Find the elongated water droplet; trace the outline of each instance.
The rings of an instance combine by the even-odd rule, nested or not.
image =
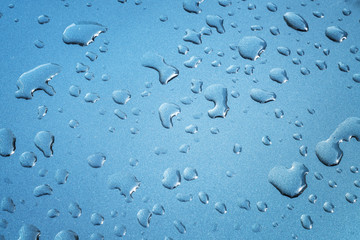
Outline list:
[[[106,27],[98,23],[93,22],[89,22],[83,21],[84,22],[80,22],[74,23],[70,25],[64,30],[63,35],[63,41],[67,44],[77,44],[81,46],[86,46],[93,42],[98,35],[107,31]]]
[[[308,24],[304,18],[298,14],[297,14],[293,12],[286,12],[283,17],[287,25],[295,30],[299,31],[306,32],[309,30]]]

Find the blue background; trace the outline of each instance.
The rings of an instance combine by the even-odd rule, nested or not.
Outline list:
[[[359,72],[359,63],[349,49],[359,43],[359,1],[272,1],[279,7],[276,13],[268,11],[264,1],[233,1],[230,7],[222,7],[214,0],[201,2],[202,14],[190,14],[183,9],[181,1],[145,1],[138,6],[131,0],[123,5],[115,0],[89,1],[93,6],[88,7],[85,1],[39,1],[0,1],[1,51],[0,128],[10,128],[16,137],[16,152],[10,157],[1,157],[0,197],[10,196],[16,205],[16,213],[0,212],[0,216],[9,222],[7,228],[0,231],[7,239],[17,239],[20,227],[25,223],[32,224],[41,230],[41,239],[52,239],[60,230],[71,229],[82,239],[89,239],[90,234],[100,232],[107,239],[117,239],[112,230],[116,224],[125,225],[127,229],[125,239],[162,239],[166,236],[176,239],[291,239],[294,233],[301,239],[357,239],[360,233],[358,217],[360,213],[359,203],[351,204],[345,200],[345,193],[360,194],[352,182],[360,177],[350,172],[350,166],[358,166],[360,149],[356,140],[341,145],[345,156],[338,167],[326,167],[317,158],[314,150],[317,143],[328,138],[341,122],[350,116],[359,117],[359,85],[352,80],[352,75]],[[49,82],[57,93],[52,97],[41,91],[35,92],[32,100],[15,99],[16,81],[21,74],[39,65],[51,62],[62,66],[62,72]],[[293,161],[304,163],[310,171],[307,177],[308,188],[298,198],[290,199],[280,194],[266,179],[270,169],[278,165],[290,167]],[[191,82],[194,78],[204,81],[203,89],[212,84],[223,83],[229,90],[228,104],[230,109],[225,119],[210,119],[206,112],[214,106],[200,94],[196,95],[191,92]],[[94,21],[108,27],[108,32],[101,34],[90,46],[66,45],[62,40],[62,33],[67,26],[78,21]],[[177,67],[181,74],[166,85],[159,84],[157,71],[141,66],[141,56],[148,51],[155,51],[165,58],[166,62]],[[128,172],[136,176],[142,185],[133,195],[133,202],[127,204],[118,191],[107,189],[107,176],[118,172]],[[267,49],[256,62],[240,58],[238,52],[230,49],[229,44],[238,44],[242,36],[260,36],[267,41]],[[206,25],[205,18],[209,13],[224,17],[225,34],[219,34],[212,28],[212,36],[203,36],[201,45],[183,42],[182,38],[187,28],[198,31]],[[174,191],[164,188],[161,183],[163,172],[170,167],[182,171],[187,167],[195,167],[200,177],[192,182],[183,181]],[[176,102],[183,110],[174,121],[173,129],[162,128],[158,115],[158,107],[165,102]],[[49,130],[55,135],[54,156],[46,159],[35,146],[33,140],[38,131]],[[145,229],[137,222],[136,213],[143,208],[151,209],[157,202],[165,207],[165,215],[152,217],[149,229]],[[288,11],[300,13],[308,22],[310,31],[303,33],[289,28],[283,19],[283,14]],[[253,88],[261,88],[277,93],[277,101],[259,105],[250,98],[249,91]],[[339,44],[325,37],[325,28],[336,24],[348,32],[348,39]],[[18,158],[24,151],[34,151],[38,157],[37,165],[29,170],[20,166]],[[279,84],[269,79],[269,71],[276,66],[286,69],[290,80],[286,83]],[[112,99],[112,91],[126,88],[132,95],[131,100],[124,106],[117,105]],[[101,169],[92,169],[87,162],[87,157],[96,152],[105,153],[107,160]],[[77,62],[89,65],[96,78],[88,81],[74,70]],[[52,196],[34,197],[32,189],[41,184],[49,184],[53,189]],[[70,173],[66,185],[57,185],[54,176],[57,169],[67,169]],[[81,218],[73,219],[67,209],[72,201],[77,201],[82,209]],[[200,56],[203,60],[196,69],[188,69],[182,64],[192,56]],[[310,214],[314,223],[313,229],[307,230],[300,225],[301,214]],[[89,218],[94,211],[102,214],[106,220],[102,226],[93,226]],[[239,196],[251,200],[251,210],[246,211],[236,206]],[[86,103],[83,98],[87,92],[95,92],[101,97],[97,103]],[[175,197],[177,193],[191,193],[195,198],[190,202],[179,202]],[[186,226],[187,234],[180,234],[173,225],[173,220],[180,220]],[[78,98],[71,97],[68,90],[71,85],[79,85],[82,93]],[[37,108],[42,105],[48,106],[48,114],[41,121],[37,117]],[[210,203],[204,206],[197,197],[199,191],[208,192]],[[222,215],[215,210],[215,202],[226,203],[228,213]],[[327,200],[336,206],[333,214],[326,213],[321,206]],[[233,64],[241,66],[238,74],[228,75],[225,68]],[[262,213],[255,208],[259,200],[268,203],[268,212]],[[193,135],[184,132],[185,127],[195,123],[200,131]],[[60,210],[60,217],[49,219],[45,213],[52,208]],[[321,71],[315,66],[315,60],[326,60],[328,70]],[[112,113],[117,108],[127,113],[128,118],[122,121]],[[276,50],[280,45],[291,49],[291,56],[280,55]],[[50,23],[40,25],[36,18],[44,13],[50,17]],[[188,55],[180,55],[176,49],[180,43],[190,48]],[[243,73],[245,64],[252,64],[255,68],[252,77]],[[341,72],[337,65],[340,60],[350,66],[350,73]],[[84,56],[87,51],[97,52],[99,58],[92,62]],[[298,152],[301,145],[308,145],[308,157],[302,157]],[[277,119],[274,114],[274,108],[281,108],[285,114],[283,119]],[[190,150],[186,155],[178,150],[181,144],[190,144]],[[167,149],[167,154],[157,156],[154,152],[155,146]],[[100,53],[98,48],[104,44],[104,39],[109,41],[108,52]],[[280,35],[274,37],[269,30],[272,25],[280,28]],[[268,134],[273,144],[266,147],[260,140]],[[235,143],[241,144],[242,152],[237,156],[232,150]],[[192,97],[192,105],[182,105],[180,99],[184,97]],[[67,123],[74,118],[81,124],[73,130]],[[319,200],[313,205],[307,199],[310,194],[316,194]],[[252,226],[255,222],[263,226],[259,233],[252,232]],[[33,43],[38,39],[45,43],[45,48],[37,49]],[[263,31],[251,32],[250,25],[262,25]],[[312,11],[321,11],[326,16],[321,19],[314,17]],[[130,167],[130,157],[139,159],[137,167]],[[310,70],[310,75],[304,76],[299,72],[302,66]],[[291,137],[295,133],[302,133],[303,141],[297,141]],[[328,180],[335,180],[339,186],[333,189],[328,186]],[[101,75],[106,73],[112,77],[108,82],[101,81]],[[220,60],[222,65],[217,68],[210,66],[213,60]],[[130,110],[136,107],[141,110],[140,116],[134,116]],[[320,172],[325,178],[320,181],[315,179],[314,172]],[[342,14],[342,8],[352,9],[350,17]],[[216,135],[209,133],[212,127],[219,127],[220,133]],[[44,168],[48,170],[46,177],[40,177],[38,171]],[[292,57],[301,58],[301,65],[292,64]],[[230,96],[232,89],[241,93],[237,99]],[[296,119],[305,123],[302,129],[294,125]],[[121,213],[115,219],[110,216],[112,209]],[[204,53],[204,47],[211,47],[214,51],[208,55]],[[302,57],[295,53],[299,47],[306,52]],[[151,91],[151,95],[145,98],[140,95],[145,90]],[[139,128],[139,133],[134,135],[129,131],[133,127]],[[256,4],[256,10],[248,10],[248,3]],[[323,48],[331,49],[328,57],[322,53]],[[168,21],[162,22],[158,19],[162,15],[168,16]],[[192,115],[203,113],[201,119],[194,119]],[[308,108],[316,109],[314,116],[308,113]],[[145,82],[152,82],[152,88],[146,89]],[[226,176],[226,170],[235,174],[230,178]],[[294,210],[288,210],[286,204],[293,204]],[[237,29],[230,26],[231,22],[238,23]],[[216,56],[219,51],[225,53],[224,57]],[[322,48],[314,48],[315,43],[321,44]],[[5,183],[4,178],[10,179],[12,184]],[[115,127],[114,133],[109,132],[109,127]],[[275,229],[272,225],[273,221],[279,224]],[[7,6],[11,3],[16,6],[11,9]],[[234,229],[238,223],[241,230]]]

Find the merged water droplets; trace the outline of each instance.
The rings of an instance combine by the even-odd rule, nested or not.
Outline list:
[[[306,189],[307,185],[306,180],[306,176],[309,171],[305,165],[298,162],[293,162],[291,168],[287,168],[283,166],[274,167],[274,168],[270,170],[268,177],[269,182],[283,195],[292,198],[297,197]]]
[[[222,34],[225,33],[225,29],[223,25],[224,21],[225,20],[221,17],[217,15],[207,15],[206,17],[206,21],[207,25],[216,29],[218,33]]]
[[[52,149],[54,142],[55,138],[53,134],[51,132],[47,131],[41,131],[37,133],[34,139],[34,142],[36,146],[44,155],[44,156],[48,158],[52,156],[53,154],[53,149]]]
[[[171,190],[177,187],[181,184],[181,178],[180,171],[172,168],[169,168],[165,170],[163,174],[162,185],[166,188]]]
[[[175,78],[179,75],[179,73],[178,69],[173,66],[169,65],[165,62],[164,58],[158,54],[153,52],[148,52],[143,55],[142,60],[142,65],[145,67],[151,68],[157,71],[159,75],[159,80],[162,85],[166,84],[170,81]]]
[[[327,140],[319,142],[316,146],[315,150],[318,158],[324,165],[329,166],[334,166],[339,164],[343,156],[343,152],[340,148],[339,144],[343,141],[349,141],[353,136],[358,142],[360,139],[360,119],[355,117],[351,117],[343,121],[330,136]]]
[[[238,49],[239,53],[244,59],[248,59],[254,61],[259,58],[261,54],[266,50],[267,44],[265,40],[259,37],[255,36],[244,36],[240,41],[238,45]]]
[[[20,98],[29,100],[33,98],[33,93],[38,90],[42,90],[52,97],[56,93],[52,86],[48,85],[48,82],[61,71],[61,67],[59,65],[52,63],[48,63],[46,64],[40,65],[31,70],[24,73],[20,76],[16,83],[18,89],[15,93],[16,98]]]
[[[106,27],[98,23],[93,22],[79,21],[81,22],[74,23],[70,25],[64,30],[63,35],[63,41],[67,44],[76,44],[82,46],[86,46],[93,42],[97,36],[107,31]]]
[[[308,23],[306,21],[303,17],[296,13],[292,12],[286,12],[283,17],[287,25],[295,30],[303,32],[307,32],[309,29]]]
[[[131,202],[132,200],[132,194],[140,187],[140,183],[141,183],[134,175],[127,173],[123,173],[119,172],[111,175],[108,178],[108,187],[111,189],[117,189],[121,192],[119,193],[124,196],[127,202]]]
[[[149,227],[151,218],[152,216],[152,212],[151,212],[147,209],[142,209],[138,211],[137,215],[137,219],[139,223],[142,227],[147,228]]]
[[[158,113],[159,111],[159,115],[161,122],[162,126],[169,129],[170,128],[173,126],[172,119],[173,117],[177,115],[181,112],[181,108],[177,105],[173,103],[163,103],[159,108]]]
[[[228,105],[227,104],[227,89],[224,85],[220,84],[213,84],[206,88],[205,92],[204,93],[205,98],[209,101],[211,101],[215,104],[214,108],[209,110],[208,114],[210,118],[216,118],[220,117],[221,118],[225,118],[229,109]]]

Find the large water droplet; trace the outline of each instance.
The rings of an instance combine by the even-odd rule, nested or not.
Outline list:
[[[315,151],[318,158],[323,164],[327,166],[331,166],[338,165],[342,159],[343,153],[339,146],[340,142],[345,141],[347,142],[353,137],[359,141],[360,137],[360,119],[355,117],[351,117],[343,121],[330,136],[327,140],[319,142],[316,146]]]
[[[293,12],[286,12],[283,17],[287,25],[295,30],[299,31],[306,32],[309,30],[308,24],[304,18],[298,14],[297,14]]]
[[[298,162],[293,162],[291,168],[287,168],[283,166],[274,167],[274,168],[270,170],[268,177],[269,182],[283,195],[292,198],[297,197],[306,189],[307,185],[306,180],[306,176],[309,171],[305,165]]]
[[[166,84],[170,81],[175,78],[179,75],[179,73],[178,69],[173,66],[169,65],[165,62],[164,58],[158,54],[153,52],[148,52],[143,55],[142,60],[142,65],[145,67],[151,68],[157,71],[159,75],[159,80],[162,85]]]
[[[52,63],[48,63],[46,64],[40,65],[31,70],[24,73],[20,76],[16,83],[18,89],[15,93],[16,98],[30,99],[33,97],[33,93],[38,90],[42,90],[52,97],[56,93],[52,86],[48,85],[48,82],[61,71],[61,67],[59,65]]]
[[[341,42],[347,38],[348,34],[346,31],[337,26],[331,26],[326,28],[325,35],[331,40],[335,42]]]
[[[107,31],[106,27],[98,23],[93,22],[89,22],[83,21],[84,22],[80,22],[74,23],[70,25],[64,30],[63,35],[63,41],[67,44],[77,44],[81,46],[86,46],[93,42],[98,35]]]
[[[276,99],[276,94],[273,92],[269,92],[265,90],[256,88],[252,88],[250,92],[250,97],[255,101],[262,104],[265,103],[266,103],[277,100]]]
[[[244,36],[240,41],[238,45],[238,49],[239,53],[244,59],[248,59],[254,61],[264,52],[267,46],[267,44],[265,40],[259,37],[253,36]]]
[[[159,108],[158,113],[159,111],[159,116],[163,127],[167,128],[171,128],[173,126],[172,119],[173,117],[177,115],[181,112],[181,108],[177,105],[173,103],[163,103]]]
[[[140,225],[145,228],[148,228],[149,226],[152,215],[152,213],[147,209],[142,209],[138,211],[137,215],[137,219]]]
[[[162,184],[165,188],[169,189],[173,189],[177,187],[181,184],[181,178],[180,171],[172,168],[169,168],[165,170],[163,174]]]
[[[44,156],[48,158],[52,156],[53,154],[53,149],[52,149],[54,142],[55,138],[53,134],[51,132],[47,131],[41,131],[37,133],[34,139],[34,142],[36,146],[44,155]]]
[[[209,117],[214,118],[225,118],[229,109],[228,105],[227,104],[227,89],[224,85],[220,84],[213,84],[206,88],[205,92],[204,93],[205,98],[209,101],[211,101],[215,104],[214,108],[209,110],[208,113]]]
[[[0,128],[0,155],[4,157],[7,157],[11,155],[15,152],[16,148],[16,138],[12,131],[11,130],[6,128],[2,128],[1,130]]]

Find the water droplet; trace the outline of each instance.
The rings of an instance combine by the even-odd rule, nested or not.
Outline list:
[[[32,99],[34,92],[38,90],[42,90],[52,97],[56,93],[52,86],[48,85],[48,82],[61,71],[61,67],[59,65],[51,63],[46,64],[40,65],[31,70],[24,73],[20,76],[16,83],[18,89],[15,93],[16,98],[22,98],[27,100]]]
[[[80,22],[74,23],[70,25],[64,30],[63,35],[63,39],[64,43],[69,44],[77,44],[81,46],[86,46],[93,42],[97,36],[98,36],[102,33],[106,33],[107,29],[106,27],[98,23],[93,22],[89,22],[83,21],[84,22]]]
[[[202,88],[203,82],[201,81],[196,79],[192,79],[191,84],[191,91],[196,94],[197,94],[202,92]]]
[[[100,96],[96,93],[90,93],[92,92],[88,93],[84,96],[84,101],[88,103],[94,103],[98,101],[99,99],[100,101]]]
[[[199,6],[200,3],[204,1],[202,0],[183,0],[183,6],[184,10],[190,13],[194,13],[197,14],[201,13],[202,9]]]
[[[151,216],[152,218],[152,213],[147,209],[142,209],[138,211],[137,215],[137,219],[140,225],[145,228],[148,228],[150,224]]]
[[[283,110],[276,108],[274,111],[276,119],[277,118],[283,118],[284,117],[284,113]]]
[[[186,55],[188,53],[189,49],[189,48],[183,45],[178,45],[178,52],[181,54]]]
[[[183,173],[183,177],[186,181],[190,181],[194,180],[198,178],[198,174],[196,169],[189,167],[188,167],[184,169]]]
[[[115,236],[120,237],[121,237],[125,236],[127,231],[125,226],[123,225],[115,225],[114,230],[114,232]]]
[[[221,118],[225,118],[229,109],[228,105],[227,104],[227,89],[224,85],[220,84],[213,84],[206,88],[205,92],[204,93],[205,98],[209,101],[211,101],[215,104],[214,108],[209,110],[208,114],[210,118],[216,118],[220,117]]]
[[[310,196],[309,194],[308,200],[310,203],[315,204],[317,200],[317,196],[315,194],[311,194]]]
[[[350,193],[346,193],[345,195],[345,199],[350,203],[355,203],[357,200],[357,196],[354,194]]]
[[[224,20],[221,16],[215,15],[207,15],[206,18],[206,22],[208,26],[213,27],[217,30],[217,32],[221,34],[225,33],[225,30],[223,25],[224,21]]]
[[[267,9],[271,12],[276,12],[278,8],[277,9],[277,5],[271,2],[268,2],[266,6],[267,6]]]
[[[40,231],[36,226],[29,224],[23,224],[19,231],[19,236],[18,240],[33,240],[40,239],[41,232]]]
[[[158,113],[159,111],[159,116],[163,127],[168,128],[168,129],[172,127],[173,126],[172,119],[175,115],[176,116],[181,112],[181,108],[177,105],[173,103],[163,103],[159,108]]]
[[[302,145],[301,147],[300,145],[299,152],[302,156],[306,157],[308,153],[308,147],[304,145]]]
[[[47,217],[51,218],[55,218],[59,216],[60,215],[60,211],[54,208],[52,209],[50,209],[47,213]]]
[[[209,202],[209,197],[207,193],[203,192],[199,192],[198,195],[200,202],[204,204],[208,204]]]
[[[67,179],[69,175],[69,172],[65,169],[57,169],[55,175],[55,180],[59,185],[64,184],[67,182]]]
[[[303,214],[300,218],[302,226],[303,226],[303,228],[308,230],[312,229],[313,225],[313,222],[310,216],[309,215]]]
[[[179,75],[179,73],[178,69],[173,66],[169,65],[165,62],[164,58],[158,54],[153,52],[148,52],[143,55],[141,62],[142,61],[142,66],[147,67],[153,69],[157,71],[159,75],[159,80],[162,85],[166,84],[170,81],[175,78]]]
[[[340,71],[345,72],[349,72],[350,71],[350,67],[346,64],[342,62],[338,62],[338,67]]]
[[[127,202],[131,202],[132,200],[132,194],[140,187],[140,183],[141,183],[134,175],[128,174],[129,173],[124,174],[121,172],[110,175],[108,178],[108,187],[111,189],[117,189],[121,192],[119,193],[124,196]]]
[[[260,201],[256,203],[257,209],[261,212],[266,212],[268,208],[267,204],[264,202]]]
[[[175,220],[173,223],[175,227],[178,231],[180,234],[185,234],[186,232],[186,228],[184,224],[180,221],[179,220]]]
[[[270,79],[276,82],[281,84],[287,82],[288,80],[287,71],[281,68],[274,68],[270,70],[270,74],[269,75]]]
[[[331,26],[326,28],[325,35],[331,40],[335,42],[341,42],[347,38],[348,34],[346,31],[337,26]]]
[[[292,198],[298,197],[307,187],[306,176],[309,171],[305,165],[298,162],[293,162],[291,168],[287,168],[283,166],[274,167],[274,168],[270,170],[268,177],[269,182],[283,195]]]
[[[269,27],[271,28],[269,29],[271,34],[275,36],[279,35],[280,33],[280,31],[278,27],[272,26],[273,27]]]
[[[61,231],[57,234],[56,235],[54,239],[55,240],[79,240],[79,237],[78,236],[74,231],[70,230],[63,230]]]
[[[50,22],[50,20],[49,16],[45,15],[40,15],[38,18],[38,23],[41,24],[45,24],[49,22]]]
[[[192,194],[177,193],[176,195],[176,199],[181,202],[188,202],[192,201],[193,197]]]
[[[93,213],[91,216],[90,220],[93,225],[96,226],[102,225],[104,221],[104,218],[101,214],[97,213]]]
[[[74,218],[79,218],[81,216],[82,212],[82,210],[77,202],[71,202],[68,207],[68,211],[70,215]]]
[[[220,202],[216,202],[218,203],[215,203],[215,208],[218,212],[222,214],[226,214],[227,212],[227,208],[225,204]]]
[[[11,213],[14,213],[16,209],[16,207],[13,201],[10,197],[3,197],[1,201],[1,210],[4,211]]]
[[[165,214],[165,210],[163,206],[160,204],[155,204],[152,209],[152,213],[156,215],[163,215]]]
[[[326,202],[323,204],[323,208],[325,212],[329,213],[333,213],[334,211],[335,206],[330,202]]]
[[[277,50],[280,54],[285,56],[289,56],[291,53],[290,49],[286,47],[278,47]]]
[[[277,100],[276,99],[276,94],[273,92],[269,92],[265,90],[256,88],[252,88],[250,92],[250,97],[255,101],[262,104],[265,103],[266,103]]]
[[[33,194],[35,197],[39,197],[47,195],[52,195],[53,190],[52,189],[48,184],[42,184],[44,185],[40,185],[34,188],[33,193]]]
[[[264,52],[267,46],[267,44],[265,40],[259,37],[253,36],[244,36],[240,41],[238,45],[238,49],[239,53],[244,59],[248,59],[254,61]]]
[[[53,149],[52,149],[54,142],[55,138],[53,134],[51,132],[47,131],[41,131],[37,133],[34,139],[34,142],[36,146],[44,155],[44,156],[48,158],[52,156],[53,154]]]
[[[87,157],[88,164],[93,168],[98,168],[102,167],[106,160],[106,156],[102,153],[97,153],[93,154]]]
[[[315,151],[318,158],[323,164],[327,166],[331,166],[338,165],[342,159],[343,153],[339,146],[340,142],[344,141],[348,142],[353,136],[357,139],[360,139],[360,135],[358,134],[360,125],[360,118],[350,117],[341,123],[337,128],[330,136],[327,140],[319,142],[316,146]]]
[[[166,188],[171,190],[177,187],[181,184],[181,178],[180,171],[172,168],[169,168],[165,170],[163,174],[162,185]]]
[[[123,90],[117,90],[113,91],[112,96],[113,99],[115,103],[119,104],[124,105],[131,99],[131,95],[129,91],[125,89],[121,89]]]
[[[330,188],[331,187],[332,188],[336,188],[337,187],[337,183],[333,180],[329,180],[328,184]]]
[[[286,12],[283,17],[287,25],[295,30],[303,32],[307,32],[309,29],[308,24],[304,18],[298,14],[297,14],[293,12]]]
[[[327,69],[327,65],[325,61],[321,60],[317,60],[316,59],[315,64],[318,68],[320,70],[326,70]]]

